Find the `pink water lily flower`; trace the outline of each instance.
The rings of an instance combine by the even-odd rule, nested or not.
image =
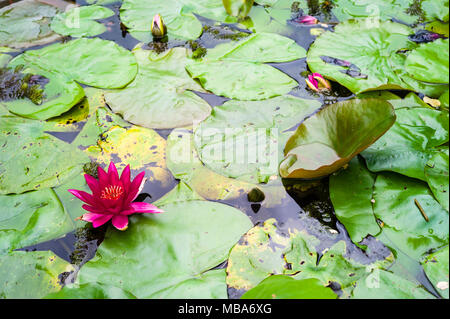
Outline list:
[[[305,81],[309,88],[317,92],[327,91],[331,89],[331,86],[329,82],[319,73],[313,73],[307,76],[309,77],[305,80]]]
[[[92,194],[79,190],[69,189],[69,192],[81,200],[86,203],[81,207],[89,212],[82,215],[81,219],[88,222],[92,222],[94,228],[101,226],[111,220],[114,227],[120,230],[125,230],[128,226],[128,216],[135,213],[159,213],[164,212],[152,204],[142,202],[133,202],[137,197],[144,182],[145,172],[139,173],[131,183],[130,177],[130,166],[127,165],[119,178],[116,166],[111,161],[107,173],[100,167],[98,167],[98,180],[90,175],[86,174],[84,176],[88,185],[92,192]]]

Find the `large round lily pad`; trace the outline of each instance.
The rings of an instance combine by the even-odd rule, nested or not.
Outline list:
[[[135,215],[130,218],[130,226],[126,232],[119,232],[110,228],[95,257],[81,268],[77,280],[80,284],[95,282],[111,285],[128,291],[139,298],[227,298],[224,269],[208,271],[227,258],[230,249],[252,225],[247,217],[235,208],[217,203],[201,201],[188,201],[168,204],[160,207],[165,212],[154,215]]]
[[[287,95],[262,101],[228,101],[221,106],[215,107],[211,115],[196,128],[194,137],[195,145],[201,161],[214,171],[222,175],[254,183],[266,183],[271,176],[278,175],[278,165],[285,142],[293,132],[283,132],[303,121],[305,117],[311,114],[321,106],[318,101],[302,99]]]
[[[42,70],[59,72],[68,78],[87,85],[103,88],[120,88],[126,85],[133,80],[137,72],[137,65],[135,57],[127,50],[111,41],[104,40],[97,38],[88,39],[86,38],[82,38],[63,43],[58,43],[36,50],[29,50],[13,59],[9,65],[14,66],[22,64],[36,72]]]
[[[208,103],[191,91],[205,92],[200,85],[190,78],[185,69],[185,65],[188,61],[186,48],[175,48],[159,55],[151,51],[136,48],[133,52],[139,64],[139,71],[134,81],[122,90],[112,91],[105,94],[105,98],[109,106],[116,112],[123,115],[125,119],[135,124],[151,128],[157,128],[161,129],[187,126],[202,120],[210,114],[211,108]]]
[[[290,39],[282,36],[268,33],[258,33],[232,44],[226,43],[209,50],[207,55],[203,59],[191,63],[186,66],[187,70],[194,79],[198,79],[204,88],[218,95],[241,100],[261,100],[287,93],[298,84],[295,80],[277,69],[262,63],[273,62],[286,62],[305,57],[305,50]]]
[[[311,71],[320,73],[324,76],[340,83],[354,93],[359,93],[370,90],[391,89],[405,89],[424,93],[430,96],[439,96],[447,89],[447,85],[427,83],[415,80],[405,71],[405,61],[407,56],[403,51],[415,49],[418,45],[408,39],[408,35],[413,33],[412,29],[402,24],[387,21],[378,23],[376,28],[372,22],[363,19],[345,21],[336,26],[334,32],[328,31],[319,36],[311,46],[308,52],[307,60]],[[350,67],[337,65],[331,57],[352,63]]]
[[[392,105],[385,101],[377,99],[353,99],[327,106],[313,116],[304,121],[290,138],[286,144],[284,151],[285,158],[280,165],[280,173],[282,177],[295,178],[313,178],[325,176],[335,171],[350,161],[353,157],[373,143],[393,125],[396,117]]]

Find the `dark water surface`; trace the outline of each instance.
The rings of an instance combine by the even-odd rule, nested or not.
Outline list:
[[[262,224],[266,219],[275,218],[280,232],[287,234],[288,229],[305,229],[320,240],[318,251],[328,247],[341,240],[346,242],[348,256],[362,263],[369,263],[379,259],[383,259],[391,253],[381,242],[370,236],[361,243],[367,246],[366,252],[362,250],[351,241],[346,230],[336,218],[328,191],[328,177],[318,181],[310,182],[309,189],[302,191],[298,183],[309,183],[289,180],[283,181],[284,186],[289,194],[280,205],[271,208],[265,207],[264,202],[258,203],[250,203],[245,195],[237,199],[221,201],[220,202],[236,207],[248,215],[254,225]],[[93,231],[89,226],[84,229],[72,232],[61,238],[25,248],[20,250],[50,250],[65,260],[81,265],[94,256],[98,243],[100,245],[106,226]],[[333,94],[329,96],[319,95],[307,89],[304,79],[308,71],[306,59],[302,59],[285,63],[270,63],[276,68],[284,72],[296,80],[300,84],[290,94],[303,98],[319,100],[323,106],[353,97],[352,93],[340,85],[333,83]],[[98,20],[107,26],[108,31],[98,36],[103,39],[110,40],[130,50],[139,42],[128,34],[119,19],[119,10],[121,3],[105,5],[117,13],[108,19]],[[285,35],[293,39],[301,46],[307,50],[314,39],[310,34],[310,27],[288,23],[289,32]],[[220,31],[226,36],[220,38],[210,32],[205,32],[196,42],[206,48],[211,48],[220,43],[227,42],[226,35],[236,31],[234,26],[227,26]],[[172,183],[164,188],[147,185],[139,197],[139,201],[153,202],[161,197],[178,183],[174,177]],[[410,276],[436,295],[433,287],[426,277],[419,263],[413,261],[409,263],[410,269],[405,270]],[[207,93],[196,93],[202,98],[208,102],[212,107],[221,105],[229,99]],[[59,133],[49,133],[68,143],[72,142],[79,132],[69,133]],[[182,46],[190,47],[188,43],[168,40],[167,47]],[[229,289],[229,298],[239,298],[242,292]],[[163,138],[167,138],[172,130],[156,130]],[[0,7],[16,2],[15,0],[0,0]],[[212,26],[214,22],[201,18],[202,24]],[[77,4],[84,5],[88,4],[83,0],[76,0]],[[216,267],[217,268],[226,268],[226,262]],[[43,46],[36,46],[25,50],[36,49]],[[298,125],[288,130],[293,131]]]

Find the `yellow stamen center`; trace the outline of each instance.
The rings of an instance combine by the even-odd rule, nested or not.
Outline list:
[[[116,200],[122,195],[124,191],[122,187],[118,185],[113,185],[106,187],[102,190],[101,194],[101,198],[103,199],[107,199]]]

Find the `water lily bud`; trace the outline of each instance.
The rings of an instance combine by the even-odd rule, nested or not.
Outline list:
[[[165,36],[167,32],[167,29],[163,21],[162,17],[158,14],[156,14],[153,18],[152,24],[151,27],[151,32],[154,38],[161,38]]]
[[[305,80],[305,81],[309,88],[314,91],[317,92],[330,91],[331,87],[330,83],[319,73],[313,73],[307,76],[309,77]]]
[[[295,22],[307,25],[317,24],[318,22],[318,21],[315,17],[311,16],[307,15],[309,16],[302,16],[295,20]]]
[[[254,0],[222,0],[226,11],[229,15],[238,17],[243,18],[245,18],[249,13],[253,5]]]

